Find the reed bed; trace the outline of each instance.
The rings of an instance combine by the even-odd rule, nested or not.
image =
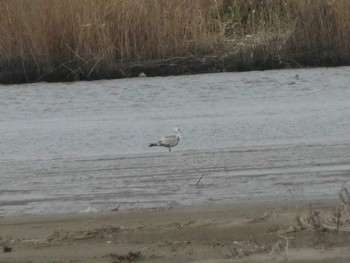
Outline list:
[[[182,68],[188,66],[187,73],[191,73],[192,66],[201,67],[193,58],[211,57],[203,67],[203,71],[211,71],[234,70],[294,66],[340,65],[349,64],[350,38],[350,2],[346,0],[259,0],[110,0],[0,0],[0,82],[5,83],[42,81],[66,81],[85,79],[128,77],[148,69],[150,74],[158,75],[160,68],[174,64],[174,58],[191,58],[180,62]],[[177,74],[168,67],[164,74]],[[151,68],[154,61],[158,67]]]

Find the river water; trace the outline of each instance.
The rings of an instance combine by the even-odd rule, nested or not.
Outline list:
[[[67,83],[44,83],[0,86],[0,215],[53,213],[91,211],[108,211],[119,206],[123,209],[162,207],[211,203],[231,203],[291,200],[290,190],[298,200],[334,199],[343,184],[348,182],[350,174],[350,67],[279,70],[254,72],[209,74],[185,76],[146,78]],[[183,130],[182,142],[170,152],[165,148],[157,147],[149,148],[147,143],[155,141],[172,130],[176,125]],[[301,77],[296,83],[292,83],[296,74]],[[203,177],[196,187],[196,182],[204,172]]]

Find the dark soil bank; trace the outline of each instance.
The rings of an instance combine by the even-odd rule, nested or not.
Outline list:
[[[114,79],[144,76],[152,77],[157,76],[181,75],[207,73],[228,72],[236,72],[256,70],[282,69],[289,68],[296,68],[320,66],[339,66],[348,65],[350,61],[345,58],[332,56],[331,54],[323,54],[322,56],[314,57],[295,58],[291,57],[274,57],[258,51],[253,51],[245,54],[239,53],[221,56],[212,56],[194,57],[196,56],[172,58],[164,60],[159,60],[149,61],[142,63],[126,63],[91,71],[87,73],[83,70],[79,68],[75,69],[62,65],[54,69],[47,69],[46,72],[39,72],[35,67],[28,65],[24,70],[15,63],[6,68],[1,68],[0,75],[0,83],[5,84],[23,83],[43,81],[50,82],[64,82],[84,80]]]

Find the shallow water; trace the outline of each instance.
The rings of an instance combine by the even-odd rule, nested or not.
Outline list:
[[[210,203],[228,203],[285,200],[291,200],[289,188],[297,198],[309,200],[336,198],[338,189],[349,180],[350,108],[349,67],[210,74],[187,76],[129,79],[88,82],[37,84],[0,86],[0,215],[67,212],[79,212],[87,209],[110,210],[120,205],[120,209],[139,208]],[[147,143],[155,141],[170,131],[176,125],[184,131],[181,143],[170,153],[164,148],[149,148]],[[289,85],[295,74],[300,74],[300,79],[297,83]],[[203,178],[196,187],[196,181],[204,173]]]

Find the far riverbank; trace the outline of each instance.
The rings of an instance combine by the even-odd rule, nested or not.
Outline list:
[[[0,2],[0,9],[4,11],[0,23],[0,83],[7,84],[45,81],[50,82],[59,82],[136,77],[143,73],[147,76],[162,76],[207,73],[274,69],[350,65],[350,19],[348,15],[350,8],[348,1],[301,1],[295,0],[273,1],[204,0],[186,1],[147,1],[140,4],[137,0],[129,1],[122,0],[97,2],[90,0],[82,0],[69,2],[37,0],[28,1],[13,0]]]

